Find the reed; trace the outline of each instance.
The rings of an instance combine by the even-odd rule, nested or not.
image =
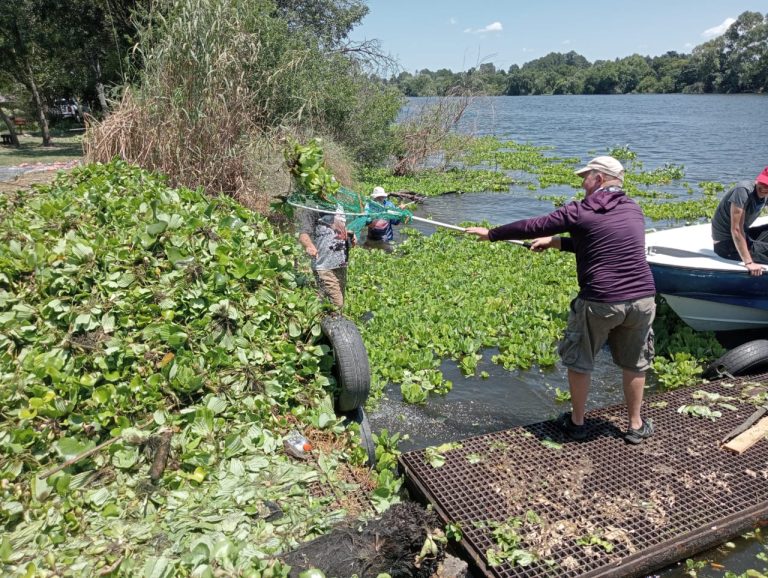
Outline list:
[[[110,117],[90,125],[83,145],[87,161],[107,162],[116,156],[167,175],[174,186],[203,187],[207,192],[228,194],[257,210],[266,210],[272,197],[287,191],[291,181],[283,164],[282,144],[287,135],[302,138],[298,133],[321,134],[330,132],[324,115],[328,107],[324,84],[333,83],[332,72],[314,44],[297,31],[289,31],[287,24],[265,12],[261,4],[242,0],[160,0],[157,13],[152,14],[136,48],[143,66],[135,86],[125,88]],[[338,166],[333,168],[342,176],[346,169]]]

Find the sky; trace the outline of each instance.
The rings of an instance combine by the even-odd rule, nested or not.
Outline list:
[[[489,62],[506,71],[514,63],[520,65],[550,53],[575,51],[589,60],[611,60],[631,55],[658,56],[670,51],[689,53],[696,46],[723,33],[734,20],[745,11],[768,12],[768,0],[368,0],[369,13],[349,37],[356,41],[378,39],[383,50],[398,61],[403,70],[413,73],[421,69],[437,70],[445,67],[457,73]]]

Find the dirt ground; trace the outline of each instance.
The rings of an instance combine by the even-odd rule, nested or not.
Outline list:
[[[20,189],[27,189],[36,184],[47,184],[53,181],[59,171],[40,171],[25,173],[19,175],[9,181],[0,181],[0,194],[9,192],[13,192]]]

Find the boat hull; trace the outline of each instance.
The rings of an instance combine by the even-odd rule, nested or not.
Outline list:
[[[757,329],[768,329],[768,311],[734,305],[726,305],[720,304],[713,308],[713,302],[704,300],[661,293],[675,313],[688,325],[698,331],[727,331]]]
[[[714,254],[710,237],[709,225],[697,225],[648,234],[646,238],[647,258],[653,274],[657,292],[664,297],[670,306],[681,319],[695,330],[708,331],[725,331],[768,328],[768,272],[761,276],[750,276],[742,264],[721,258]]]

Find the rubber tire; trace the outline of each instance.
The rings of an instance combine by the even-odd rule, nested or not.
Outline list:
[[[750,375],[758,374],[768,370],[768,340],[761,339],[748,342],[732,349],[706,367],[702,375],[706,379],[719,379],[727,373],[733,376]]]
[[[361,336],[355,324],[343,316],[337,315],[324,318],[321,322],[322,331],[332,350],[334,357],[333,373],[339,386],[339,395],[336,401],[336,407],[339,412],[348,412],[364,405],[369,396],[371,379],[369,359]]]
[[[375,468],[376,462],[375,442],[374,442],[368,418],[362,406],[357,408],[347,413],[345,416],[347,422],[351,421],[359,424],[361,440],[361,445],[366,451],[368,458],[368,464],[371,469]]]

